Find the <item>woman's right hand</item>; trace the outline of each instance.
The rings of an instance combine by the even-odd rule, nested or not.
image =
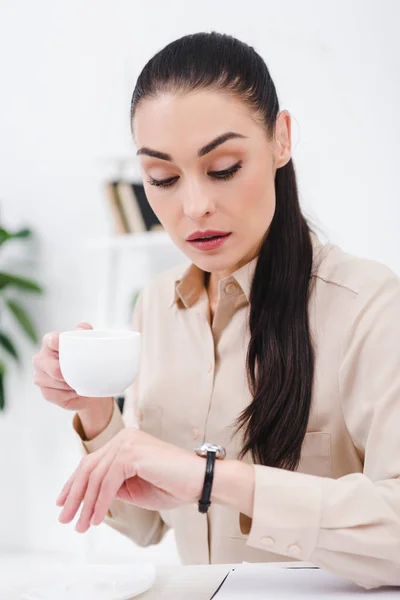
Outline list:
[[[66,382],[61,372],[59,361],[59,332],[52,332],[46,334],[43,338],[42,346],[39,352],[33,357],[32,362],[34,366],[34,384],[39,387],[44,398],[48,401],[65,409],[78,412],[80,418],[87,437],[90,439],[102,431],[110,420],[114,403],[113,398],[92,398],[79,396]],[[87,323],[80,323],[75,329],[92,329],[91,325]]]

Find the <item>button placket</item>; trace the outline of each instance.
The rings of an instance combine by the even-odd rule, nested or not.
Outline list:
[[[207,388],[208,404],[206,408],[204,423],[201,425],[203,441],[207,436],[207,431],[208,421],[211,410],[214,391],[214,380],[215,358],[215,341],[212,328],[205,314],[201,314],[202,319],[204,319],[208,338],[207,345],[208,347],[206,351],[209,359],[207,369],[207,373],[205,376],[205,381]]]

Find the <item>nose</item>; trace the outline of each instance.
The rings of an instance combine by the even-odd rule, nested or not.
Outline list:
[[[184,193],[183,210],[185,216],[197,221],[207,215],[212,215],[215,211],[215,203],[210,196],[204,193],[200,186],[195,183],[189,186],[188,186]]]

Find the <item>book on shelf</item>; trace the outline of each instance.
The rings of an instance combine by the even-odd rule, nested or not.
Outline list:
[[[111,213],[113,222],[114,232],[118,235],[122,235],[130,232],[129,225],[123,209],[118,187],[118,181],[107,181],[105,184],[105,191],[106,197]]]
[[[159,221],[149,203],[146,196],[143,184],[124,180],[118,180],[107,184],[109,202],[111,204],[114,222],[114,229],[117,234],[134,233],[158,230],[163,229]]]

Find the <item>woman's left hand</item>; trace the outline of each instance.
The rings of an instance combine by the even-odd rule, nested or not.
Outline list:
[[[57,501],[57,505],[64,507],[58,519],[64,524],[72,521],[83,502],[82,510],[75,529],[82,533],[88,530],[91,525],[99,525],[105,517],[113,499],[117,498],[144,508],[155,510],[174,508],[182,504],[195,503],[200,497],[204,481],[205,467],[204,459],[189,451],[162,441],[140,430],[133,428],[125,428],[100,449],[86,456],[70,479],[66,483]]]

